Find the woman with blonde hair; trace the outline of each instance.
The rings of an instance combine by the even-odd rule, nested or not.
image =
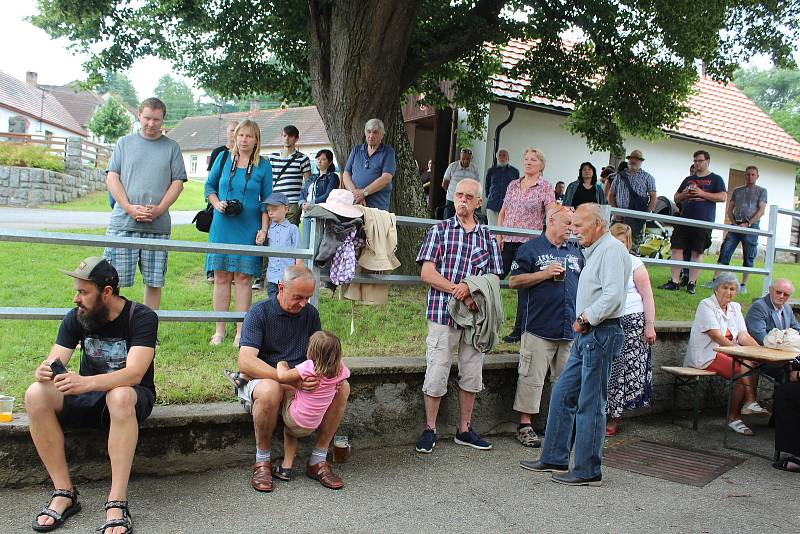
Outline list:
[[[205,185],[205,194],[215,211],[209,235],[209,242],[245,245],[255,245],[258,237],[265,238],[269,224],[265,206],[261,203],[272,193],[272,169],[268,160],[260,156],[261,135],[259,125],[251,120],[244,120],[237,125],[234,134],[234,145],[230,152],[230,158],[223,163],[222,153],[214,163]],[[234,286],[236,311],[246,312],[250,307],[252,299],[251,278],[261,274],[262,257],[219,253],[209,253],[206,260],[206,270],[214,270],[213,306],[215,311],[229,311],[232,281]],[[219,321],[209,344],[218,346],[224,340],[226,323]],[[238,347],[242,323],[237,323],[234,345]]]
[[[523,176],[509,183],[503,203],[498,215],[497,226],[503,226],[541,231],[544,227],[546,210],[557,205],[553,186],[542,177],[545,166],[545,158],[543,153],[536,148],[530,147],[523,150]],[[525,236],[504,236],[497,233],[496,238],[501,249],[503,264],[503,279],[510,273],[512,263],[520,246],[532,238]],[[521,338],[520,315],[520,307],[518,304],[517,317],[513,331],[503,339],[507,342],[518,342]]]
[[[624,342],[621,353],[612,363],[612,368],[608,385],[606,436],[615,435],[621,422],[623,410],[631,410],[649,406],[652,392],[652,359],[650,347],[656,340],[655,323],[655,307],[652,289],[647,269],[640,258],[631,254],[632,270],[627,285],[627,293],[624,313],[622,319]],[[631,229],[627,224],[617,223],[610,226],[610,233],[630,250],[633,242]]]

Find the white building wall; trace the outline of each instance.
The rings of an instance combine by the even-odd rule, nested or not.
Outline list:
[[[654,142],[632,137],[625,141],[626,154],[635,149],[641,150],[646,160],[642,167],[656,178],[658,194],[671,198],[682,181],[688,174],[693,152],[700,149],[707,150],[711,156],[711,170],[721,176],[727,185],[729,169],[744,170],[747,165],[756,165],[760,172],[759,184],[768,190],[769,204],[777,204],[782,208],[793,209],[793,201],[796,164],[755,155],[736,149],[721,148],[697,142],[668,138]],[[559,179],[568,183],[577,179],[578,169],[582,161],[591,161],[599,170],[609,162],[609,152],[590,153],[584,139],[578,135],[572,135],[564,126],[567,117],[541,111],[517,109],[513,120],[500,133],[500,146],[509,149],[511,164],[522,170],[522,151],[530,146],[540,149],[546,157],[545,178],[554,185]],[[489,113],[487,142],[482,145],[484,165],[483,172],[491,163],[493,139],[496,126],[508,117],[506,106],[492,104]],[[788,246],[791,232],[791,220],[782,215],[778,220],[777,243]],[[719,203],[716,212],[716,222],[724,223],[725,203]],[[768,224],[768,212],[762,219],[761,227],[766,228]],[[721,239],[721,231],[715,231],[714,236],[717,240]]]
[[[20,115],[25,116],[28,120],[27,134],[44,134],[45,131],[51,132],[53,136],[64,137],[70,137],[74,136],[83,137],[78,134],[58,127],[54,125],[44,122],[40,123],[39,119],[29,115],[0,107],[0,132],[9,132],[9,118]]]
[[[206,181],[208,174],[207,167],[210,154],[213,149],[182,151],[182,154],[188,178],[193,180]],[[311,159],[312,169],[312,173],[316,172],[315,156],[318,151],[326,148],[332,151],[331,145],[309,145],[299,146],[298,144],[298,149],[305,154]],[[280,150],[281,147],[262,147],[261,154],[265,156],[270,153]],[[339,164],[334,155],[334,162],[340,175],[345,163]],[[197,160],[196,169],[192,171],[192,156],[196,156]]]

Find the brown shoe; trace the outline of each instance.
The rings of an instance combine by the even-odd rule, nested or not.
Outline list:
[[[253,466],[253,475],[251,481],[251,485],[255,490],[263,492],[271,492],[273,489],[273,481],[271,473],[271,461],[263,461],[261,462],[256,462]]]
[[[325,487],[331,489],[339,489],[343,488],[344,484],[340,477],[333,472],[330,463],[324,461],[312,466],[307,465],[307,471],[306,472],[308,477],[318,481]]]

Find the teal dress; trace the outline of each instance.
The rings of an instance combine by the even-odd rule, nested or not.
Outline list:
[[[253,167],[250,178],[246,180],[247,168],[236,168],[231,177],[231,157],[227,158],[225,166],[221,169],[222,153],[217,158],[208,176],[205,186],[205,198],[214,192],[222,202],[235,199],[242,201],[244,210],[238,215],[230,216],[215,211],[209,234],[209,242],[245,245],[255,245],[256,234],[261,227],[261,215],[267,208],[261,203],[272,193],[272,169],[268,159],[260,158],[258,165]],[[253,276],[261,276],[262,257],[231,254],[211,253],[206,256],[206,271],[219,270],[233,273],[237,272]]]

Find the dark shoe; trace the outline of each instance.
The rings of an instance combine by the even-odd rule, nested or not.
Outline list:
[[[531,426],[527,425],[522,427],[517,430],[516,437],[518,441],[527,447],[532,447],[537,448],[541,447],[541,440]]]
[[[251,485],[255,490],[263,492],[271,492],[273,489],[273,481],[271,471],[271,461],[263,461],[261,462],[256,462],[253,466],[253,473],[251,481]]]
[[[659,286],[657,288],[672,291],[676,291],[680,289],[680,285],[671,280],[666,283]]]
[[[684,287],[688,284],[689,281],[688,274],[682,274],[680,279],[679,286]]]
[[[790,456],[780,460],[777,462],[773,463],[773,467],[777,469],[794,473],[800,473],[800,459]]]
[[[438,438],[435,432],[431,428],[426,428],[422,433],[418,440],[417,440],[415,448],[416,452],[428,454],[431,453],[436,444]]]
[[[344,484],[340,477],[337,476],[332,470],[331,464],[326,461],[324,461],[312,466],[307,465],[306,473],[308,477],[318,481],[326,488],[335,490],[343,488]]]
[[[128,534],[133,532],[132,519],[128,506],[128,501],[122,501],[114,500],[114,501],[105,501],[105,509],[106,511],[113,508],[122,509],[122,517],[114,519],[107,519],[105,523],[97,530],[103,533],[108,529],[117,527],[121,527],[125,529],[124,532]]]
[[[458,428],[454,441],[457,444],[472,447],[481,450],[491,450],[492,446],[489,442],[481,438],[479,434],[473,430],[471,425],[466,432],[458,433]]]
[[[565,473],[561,474],[553,473],[551,479],[555,482],[566,485],[573,486],[602,486],[602,474],[589,479],[585,479],[574,476],[569,473]]]
[[[249,381],[249,380],[242,378],[238,371],[231,371],[225,368],[224,374],[233,387],[234,389],[234,395],[238,397],[238,390],[246,385]]]
[[[264,279],[262,278],[256,278],[251,287],[253,291],[254,290],[263,290],[264,286]]]
[[[503,341],[507,343],[518,343],[521,339],[521,332],[515,329],[508,335],[504,337],[503,336]]]
[[[569,465],[560,465],[543,463],[537,460],[532,460],[528,461],[521,461],[519,466],[524,469],[537,472],[568,473]]]
[[[56,489],[52,492],[50,502],[35,517],[32,522],[32,529],[39,532],[46,532],[51,531],[63,525],[67,519],[81,510],[81,505],[78,501],[79,492],[74,486],[72,491],[61,489]],[[50,507],[54,498],[62,496],[71,500],[71,504],[60,514]],[[53,518],[54,522],[49,525],[40,525],[37,520],[44,515]]]
[[[692,295],[696,294],[696,283],[689,282],[686,287],[687,293]]]
[[[273,477],[285,481],[291,481],[293,474],[293,468],[286,468],[282,467],[282,458],[277,458],[272,468],[272,473]]]

